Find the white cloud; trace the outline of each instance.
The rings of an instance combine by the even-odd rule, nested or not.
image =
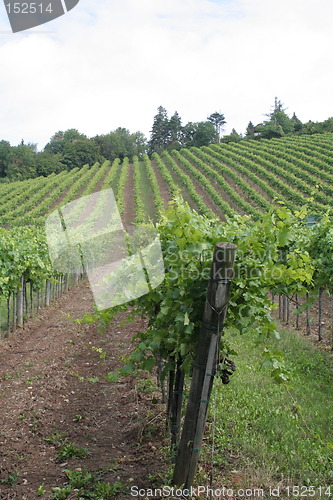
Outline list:
[[[148,134],[158,105],[164,105],[171,115],[176,109],[185,122],[203,120],[215,110],[223,111],[227,120],[227,132],[233,127],[243,133],[249,120],[259,122],[270,108],[276,95],[303,120],[322,120],[333,114],[331,105],[332,69],[332,36],[331,23],[333,8],[331,0],[234,0],[227,1],[191,0],[94,0],[82,1],[65,16],[29,32],[18,34],[0,34],[0,92],[1,98],[0,139],[8,139],[14,144],[22,140],[37,142],[41,148],[56,130],[74,127],[90,136],[122,126]],[[4,29],[6,19],[0,18],[0,29]],[[53,34],[40,32],[54,29]]]

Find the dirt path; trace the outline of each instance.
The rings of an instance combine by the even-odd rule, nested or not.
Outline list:
[[[63,469],[86,468],[90,471],[100,471],[103,480],[112,483],[117,480],[127,484],[149,487],[149,476],[161,471],[163,461],[159,451],[163,437],[164,406],[159,403],[159,393],[141,389],[150,388],[154,379],[142,374],[138,378],[122,379],[116,383],[108,383],[102,376],[120,364],[120,358],[131,350],[131,337],[146,325],[141,320],[125,325],[121,323],[125,316],[118,316],[106,334],[99,334],[95,325],[77,325],[66,316],[81,317],[84,312],[92,309],[92,298],[88,282],[82,282],[27,324],[25,330],[18,331],[0,345],[0,395],[1,415],[0,438],[0,499],[36,500],[38,487],[43,483],[48,497],[52,487],[64,485],[66,478]],[[44,441],[56,433],[65,433],[68,442],[89,450],[89,456],[84,459],[73,458],[65,460],[57,460],[58,447],[55,443]],[[95,383],[84,381],[78,377],[96,377],[101,378]],[[102,349],[107,355],[102,360],[94,348]],[[119,498],[132,498],[126,494],[122,494]]]

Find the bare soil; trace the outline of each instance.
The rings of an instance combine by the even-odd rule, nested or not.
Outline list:
[[[164,438],[165,407],[160,402],[160,394],[155,390],[145,390],[153,385],[155,378],[144,373],[137,378],[120,379],[117,383],[109,383],[102,377],[120,365],[122,356],[128,354],[133,347],[131,340],[136,333],[146,326],[144,321],[140,319],[128,324],[121,324],[125,317],[119,314],[105,335],[98,332],[95,324],[83,325],[75,324],[68,315],[77,318],[92,309],[92,296],[87,282],[82,282],[28,323],[0,345],[0,395],[1,415],[0,438],[0,499],[36,500],[38,487],[43,483],[48,497],[53,486],[64,486],[66,479],[63,469],[85,469],[99,472],[103,481],[112,483],[117,480],[127,485],[135,485],[146,488],[150,486],[152,476],[160,474],[166,462],[160,451]],[[78,447],[88,449],[89,455],[83,459],[73,458],[64,461],[58,459],[58,445],[45,441],[55,433],[66,433],[67,443],[73,443]],[[82,377],[99,377],[99,381],[94,383],[86,381]],[[100,355],[94,348],[99,348],[106,353],[105,359],[100,359]],[[133,498],[128,494],[120,494],[120,499]]]

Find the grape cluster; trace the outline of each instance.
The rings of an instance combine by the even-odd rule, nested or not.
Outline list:
[[[221,379],[223,384],[229,384],[230,380],[230,376],[235,372],[236,368],[236,367],[235,363],[231,360],[225,358],[222,364],[218,366],[217,370],[218,374],[218,375]]]

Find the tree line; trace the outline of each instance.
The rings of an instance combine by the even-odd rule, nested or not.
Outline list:
[[[314,122],[310,120],[309,122],[303,124],[294,112],[290,118],[287,114],[283,104],[276,96],[275,101],[270,113],[266,114],[267,119],[256,126],[250,121],[246,129],[245,139],[265,139],[278,138],[287,135],[302,135],[306,134],[310,135],[318,133],[333,132],[333,116],[322,122]]]
[[[169,120],[166,108],[159,106],[157,115],[154,118],[150,140],[148,144],[148,153],[151,154],[155,152],[159,153],[165,150],[178,150],[184,147],[199,147],[220,141],[220,134],[223,126],[226,122],[223,114],[216,112],[210,115],[206,121],[198,122],[194,123],[190,122],[183,126],[181,118],[176,110]]]
[[[226,120],[224,114],[216,111],[201,122],[189,122],[183,126],[181,116],[176,111],[169,119],[167,110],[161,106],[157,109],[157,113],[154,117],[149,141],[141,131],[132,133],[126,128],[119,127],[115,130],[108,133],[89,138],[84,134],[75,129],[70,129],[56,132],[51,138],[42,151],[38,152],[36,144],[31,143],[25,144],[23,140],[18,146],[11,146],[9,142],[4,140],[0,141],[0,178],[2,182],[25,179],[48,175],[88,164],[110,160],[127,157],[131,160],[135,156],[141,158],[143,154],[160,153],[164,150],[179,150],[183,148],[207,146],[213,143],[226,143],[252,139],[256,140],[276,138],[293,134],[309,134],[333,132],[333,116],[322,122],[308,122],[303,124],[295,114],[289,117],[282,102],[276,97],[273,106],[263,122],[255,125],[250,121],[243,136],[234,129],[230,133],[221,137]]]
[[[36,144],[25,144],[23,140],[20,145],[12,147],[8,141],[0,140],[0,178],[11,180],[18,180],[48,175],[88,164],[91,165],[97,162],[103,162],[106,158],[112,162],[115,158],[140,156],[147,151],[147,139],[141,132],[130,133],[127,129],[120,127],[110,133],[89,138],[84,134],[75,129],[69,129],[65,131],[59,131],[54,134],[41,152],[38,152]]]

